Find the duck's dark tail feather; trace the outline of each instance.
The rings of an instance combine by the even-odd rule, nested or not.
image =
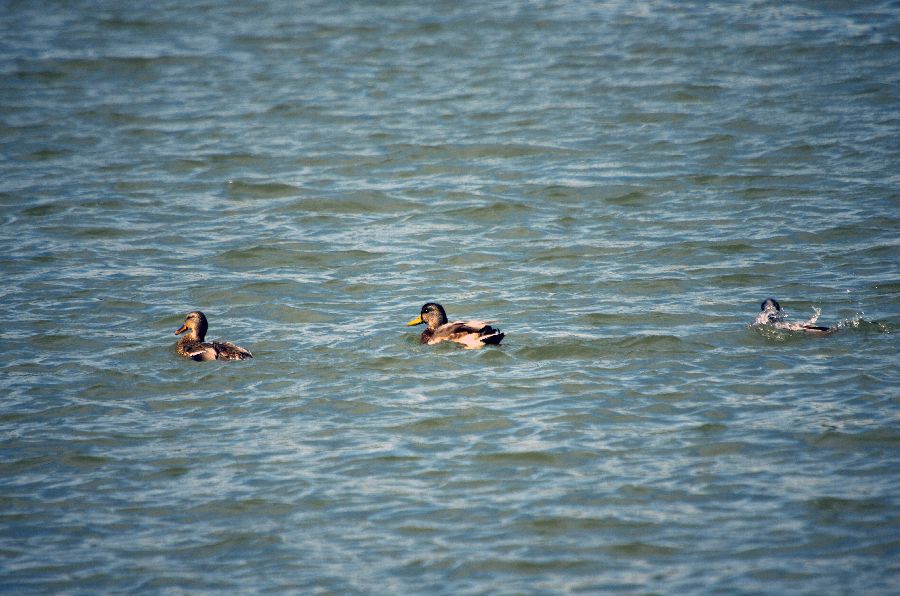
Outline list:
[[[499,344],[505,336],[505,334],[487,325],[482,331],[483,335],[481,335],[480,339],[483,343],[488,344]]]

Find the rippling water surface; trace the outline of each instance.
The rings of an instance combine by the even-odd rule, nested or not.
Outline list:
[[[0,431],[0,589],[19,592],[285,591],[347,593],[716,592],[895,593],[900,590],[898,376],[900,176],[900,6],[895,2],[634,2],[273,2],[113,3],[6,2],[0,14],[0,346]],[[418,330],[403,326],[428,300],[442,301],[452,318],[492,319],[507,334],[502,346],[476,351],[417,344]],[[255,353],[250,362],[201,364],[176,357],[173,332],[192,308],[207,312],[213,337],[234,341]],[[820,322],[840,329],[824,339],[750,327],[762,298],[775,296],[797,322],[822,309]]]

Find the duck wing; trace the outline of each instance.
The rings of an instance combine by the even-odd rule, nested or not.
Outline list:
[[[209,361],[217,359],[217,352],[212,344],[204,343],[196,343],[183,351],[183,355],[184,355],[196,361]]]
[[[464,345],[468,348],[479,348],[486,344],[499,344],[504,336],[500,331],[481,321],[469,321],[465,322],[453,322],[444,324],[435,329],[428,343],[437,343],[441,341],[453,341]]]
[[[222,360],[241,360],[254,357],[251,352],[230,342],[217,341],[208,344],[215,352],[215,359]]]

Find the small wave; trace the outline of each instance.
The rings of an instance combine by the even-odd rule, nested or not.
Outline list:
[[[507,201],[500,201],[482,205],[451,209],[446,212],[448,216],[463,218],[473,221],[507,221],[510,217],[518,214],[527,213],[533,210],[531,206],[522,203]]]
[[[536,186],[526,191],[525,196],[558,202],[590,202],[598,199],[610,204],[624,206],[640,206],[650,202],[651,196],[642,189],[631,185],[616,184],[610,185],[579,185],[551,184],[542,186]]]
[[[690,144],[701,146],[706,145],[718,145],[725,144],[730,145],[734,143],[736,138],[734,135],[728,134],[712,134]]]
[[[611,357],[614,351],[604,343],[581,340],[573,340],[560,343],[556,342],[543,345],[529,346],[519,351],[519,355],[525,359],[534,361],[580,359],[599,359]]]
[[[676,336],[666,334],[656,335],[654,334],[635,337],[627,337],[616,342],[617,347],[626,353],[637,352],[644,354],[663,352],[670,353],[685,351],[689,344],[684,340]]]
[[[527,529],[536,531],[542,534],[564,534],[576,531],[604,531],[629,530],[640,531],[652,528],[653,524],[647,521],[627,519],[623,517],[586,517],[555,515],[546,516],[523,520],[518,524]]]
[[[230,266],[248,266],[253,265],[266,268],[281,267],[293,267],[335,266],[345,263],[358,263],[365,259],[374,258],[378,254],[358,249],[330,251],[323,247],[292,243],[271,244],[263,244],[226,250],[216,258],[220,263]]]
[[[332,197],[319,197],[301,198],[283,207],[280,211],[291,213],[326,215],[369,214],[397,214],[406,213],[413,209],[414,205],[409,201],[393,197],[384,193],[374,191],[353,192],[346,196]]]
[[[837,330],[850,330],[862,332],[881,333],[892,334],[896,329],[896,325],[889,322],[877,321],[872,321],[864,319],[861,314],[851,319],[838,322],[835,326]]]
[[[26,217],[42,218],[49,217],[64,213],[71,210],[73,206],[60,200],[59,202],[48,202],[26,207],[20,211],[21,216]]]
[[[67,150],[47,149],[46,148],[35,151],[24,156],[24,160],[44,161],[68,157],[74,154],[72,151]]]
[[[708,247],[713,251],[722,254],[740,254],[753,253],[757,248],[751,244],[744,241],[726,241],[724,242],[717,242]]]
[[[137,30],[141,30],[145,33],[151,31],[165,28],[165,23],[162,21],[157,21],[139,18],[134,18],[118,16],[100,17],[98,23],[102,28],[127,30],[132,31]]]
[[[307,307],[300,307],[284,304],[277,304],[261,308],[260,312],[265,315],[268,321],[276,321],[281,324],[296,325],[325,324],[332,321],[332,317],[318,309]]]
[[[763,337],[769,340],[781,342],[786,342],[790,340],[805,337],[813,337],[802,331],[795,331],[777,328],[767,324],[755,323],[748,326],[748,328],[754,331]]]
[[[540,145],[519,144],[477,143],[475,144],[452,144],[437,146],[430,146],[410,145],[416,152],[425,153],[425,152],[442,157],[458,159],[499,159],[525,157],[550,154],[549,153],[557,154],[562,150],[556,147]]]
[[[647,204],[651,196],[642,191],[631,191],[626,193],[606,198],[605,201],[610,204],[622,206],[641,206]]]
[[[546,344],[523,348],[518,355],[533,361],[570,359],[613,359],[617,360],[663,353],[669,355],[686,353],[693,350],[692,343],[672,335],[646,335],[644,336],[617,338],[597,338],[593,339],[573,338]]]
[[[829,429],[811,440],[813,445],[822,448],[855,450],[861,446],[883,447],[887,445],[900,443],[900,433],[890,428],[878,428],[854,433],[834,430]]]
[[[630,326],[646,324],[651,324],[658,328],[683,325],[685,321],[683,315],[662,312],[644,313],[598,312],[581,314],[577,320],[582,323],[593,326],[601,327],[622,326]],[[697,318],[694,323],[701,323],[705,320]]]
[[[247,182],[239,180],[229,180],[227,183],[228,193],[231,198],[274,198],[295,196],[300,193],[300,188],[289,184],[273,182]]]
[[[475,456],[475,460],[484,464],[493,465],[516,466],[532,466],[536,465],[547,466],[564,466],[568,460],[568,454],[562,454],[546,451],[529,450],[531,451],[497,452],[481,454]]]
[[[622,544],[618,544],[608,547],[610,551],[617,555],[633,557],[637,556],[641,557],[654,556],[670,556],[680,553],[682,549],[661,545],[652,544],[644,542],[637,541]]]

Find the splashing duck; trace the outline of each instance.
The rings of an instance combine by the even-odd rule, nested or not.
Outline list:
[[[816,335],[824,335],[832,332],[836,329],[824,326],[820,326],[815,324],[821,312],[819,308],[814,308],[814,315],[808,320],[801,323],[789,323],[785,321],[785,313],[782,309],[778,301],[772,298],[768,298],[761,303],[760,312],[755,320],[755,324],[769,325],[775,328],[791,331],[799,331]]]

